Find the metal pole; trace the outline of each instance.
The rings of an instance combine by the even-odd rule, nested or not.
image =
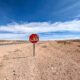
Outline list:
[[[35,43],[33,43],[33,56],[35,56]]]

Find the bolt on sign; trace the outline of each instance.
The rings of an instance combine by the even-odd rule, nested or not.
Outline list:
[[[36,34],[31,34],[29,38],[29,40],[32,44],[33,42],[33,56],[35,56],[35,42],[36,44],[39,40],[39,36]]]

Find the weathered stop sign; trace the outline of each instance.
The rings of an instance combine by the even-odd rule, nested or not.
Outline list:
[[[37,43],[39,40],[39,36],[36,34],[31,34],[29,38],[29,41],[33,43]]]
[[[31,34],[29,38],[29,41],[33,43],[33,56],[35,56],[35,42],[36,44],[39,40],[39,36],[36,34]]]

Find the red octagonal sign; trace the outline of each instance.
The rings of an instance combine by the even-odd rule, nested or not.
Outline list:
[[[37,43],[39,40],[39,36],[36,34],[31,34],[29,38],[29,41],[33,43]]]

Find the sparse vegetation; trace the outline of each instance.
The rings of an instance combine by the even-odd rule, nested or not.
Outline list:
[[[76,52],[80,53],[80,50],[77,49]]]
[[[3,58],[4,60],[8,60],[9,58],[9,56],[8,55],[4,55]]]
[[[44,48],[48,47],[44,45],[45,46],[41,46]]]
[[[77,46],[80,47],[80,45]]]
[[[76,42],[80,42],[80,40],[72,40],[70,41]]]
[[[57,41],[57,43],[64,44],[64,45],[67,44],[71,44],[71,42],[70,41],[60,40],[62,41]]]
[[[17,49],[13,52],[18,52],[22,50]]]
[[[0,63],[0,67],[3,67],[3,65],[4,64]]]

